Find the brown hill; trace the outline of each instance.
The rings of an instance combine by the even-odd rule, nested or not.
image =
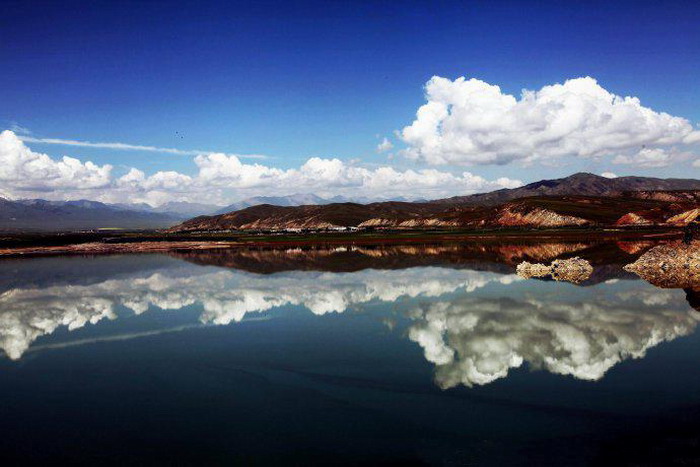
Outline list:
[[[623,192],[623,196],[641,199],[653,200],[669,202],[684,203],[700,203],[700,190],[683,190],[649,191],[639,191]]]
[[[634,212],[629,212],[618,219],[615,223],[616,226],[642,225],[652,225],[653,223],[648,220],[640,215],[633,213]]]
[[[663,179],[647,177],[638,177],[630,176],[611,179],[589,173],[577,173],[564,178],[538,181],[518,188],[497,190],[492,192],[465,196],[460,196],[432,201],[436,203],[459,205],[469,204],[474,205],[494,205],[521,198],[545,196],[619,196],[626,192],[653,191],[687,191],[700,190],[700,180],[690,179]]]
[[[666,222],[671,225],[678,226],[686,226],[692,223],[697,222],[697,220],[700,215],[700,208],[696,208],[677,214],[669,218]]]
[[[490,193],[418,203],[400,202],[383,202],[367,204],[343,203],[287,207],[264,204],[217,216],[203,216],[190,220],[170,230],[176,232],[237,230],[278,231],[338,229],[351,228],[407,229],[484,228],[515,227],[543,228],[575,226],[624,226],[665,224],[670,217],[697,208],[700,203],[700,181],[694,180],[629,177],[610,179],[590,174],[576,174],[562,179],[542,181],[512,190],[501,190]]]
[[[171,232],[215,231],[232,230],[277,231],[312,230],[355,228],[403,229],[458,228],[489,228],[512,227],[545,228],[575,226],[621,226],[623,220],[645,219],[650,224],[664,225],[670,216],[692,210],[696,205],[688,203],[669,203],[661,201],[629,198],[568,196],[564,197],[545,197],[521,199],[496,206],[479,207],[467,206],[443,206],[431,203],[375,203],[367,205],[345,203],[315,206],[284,207],[265,205],[252,207],[224,215],[198,217],[173,228]]]

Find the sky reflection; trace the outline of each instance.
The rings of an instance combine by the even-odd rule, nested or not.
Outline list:
[[[8,287],[0,296],[0,348],[10,360],[19,360],[34,344],[46,349],[62,346],[45,340],[59,329],[72,331],[109,320],[118,322],[123,314],[140,315],[157,310],[196,310],[197,322],[176,329],[205,325],[227,325],[289,306],[301,307],[318,316],[352,310],[366,313],[368,304],[400,305],[391,318],[377,316],[396,333],[401,333],[422,348],[425,359],[435,366],[435,383],[442,388],[484,385],[507,376],[511,369],[525,366],[588,381],[598,380],[621,361],[644,357],[649,348],[694,332],[700,315],[688,305],[681,290],[658,289],[642,281],[610,280],[591,287],[522,279],[515,275],[435,266],[387,270],[367,269],[351,272],[288,271],[263,275],[239,270],[205,267],[173,260],[151,267],[110,274],[89,281],[80,279],[79,271],[71,280],[52,280],[26,287]],[[155,333],[126,333],[122,336],[106,337],[98,340],[137,338]],[[90,269],[106,258],[78,259],[75,264],[92,263]],[[81,343],[90,343],[94,340],[81,338]],[[44,259],[44,268],[52,263]]]

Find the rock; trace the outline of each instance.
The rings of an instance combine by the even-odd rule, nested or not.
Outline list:
[[[700,288],[685,288],[684,291],[686,294],[686,300],[691,307],[695,310],[700,312]]]
[[[700,208],[696,208],[676,215],[669,218],[666,222],[667,224],[677,226],[685,226],[697,220],[700,215]]]
[[[696,289],[700,287],[700,241],[694,241],[689,244],[677,242],[656,246],[645,253],[633,263],[623,267],[627,271],[632,272],[656,286],[664,288],[689,288]]]
[[[526,278],[537,278],[549,276],[558,281],[566,281],[574,283],[579,283],[588,279],[593,272],[593,268],[587,260],[577,257],[569,259],[561,259],[555,260],[548,266],[543,264],[523,262],[516,267],[516,271],[519,276]]]
[[[652,225],[653,223],[647,219],[635,213],[630,212],[620,217],[615,223],[616,226],[641,225]]]
[[[548,209],[537,208],[523,212],[516,210],[509,206],[502,210],[496,220],[496,224],[502,226],[522,226],[545,227],[582,226],[591,224],[591,221],[575,216],[560,214]]]
[[[553,261],[551,267],[552,271],[551,274],[554,279],[558,281],[566,281],[574,283],[579,283],[584,281],[590,277],[593,271],[593,268],[587,260],[577,257],[569,259],[557,260]]]
[[[551,266],[547,266],[543,264],[535,263],[531,263],[524,261],[516,267],[516,271],[519,276],[526,278],[536,278],[549,276],[551,273]]]

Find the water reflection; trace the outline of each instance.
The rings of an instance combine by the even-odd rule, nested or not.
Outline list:
[[[412,316],[417,322],[410,327],[409,337],[424,349],[425,358],[436,365],[436,381],[443,389],[462,384],[469,386],[486,384],[507,376],[509,369],[520,367],[526,362],[532,368],[591,381],[599,380],[611,368],[625,359],[644,357],[647,350],[659,344],[694,332],[699,317],[692,311],[668,307],[671,299],[662,293],[661,298],[636,291],[631,294],[620,294],[617,302],[598,300],[568,303],[538,300],[534,298],[515,300],[511,298],[493,299],[479,299],[468,297],[426,305],[415,309]]]
[[[292,305],[302,307],[317,315],[367,310],[367,304],[402,304],[391,313],[376,318],[420,347],[426,360],[435,367],[435,382],[441,387],[485,385],[507,376],[511,369],[524,366],[589,381],[597,380],[621,361],[644,357],[649,348],[694,332],[700,315],[687,304],[698,307],[695,289],[660,290],[642,281],[631,281],[621,268],[631,254],[641,254],[645,249],[636,245],[587,245],[571,243],[520,247],[505,245],[448,245],[421,251],[418,247],[384,248],[342,248],[282,251],[276,250],[176,253],[177,260],[155,255],[135,265],[132,257],[120,257],[27,260],[0,264],[0,280],[3,292],[0,296],[0,348],[11,360],[20,360],[35,342],[62,329],[71,331],[118,318],[126,313],[134,317],[155,310],[195,310],[200,325],[228,325],[262,313]],[[590,288],[533,280],[527,282],[513,273],[518,260],[548,260],[560,254],[587,255],[600,272]],[[130,338],[153,334],[131,333]],[[200,267],[212,263],[220,267]],[[606,256],[613,249],[617,254]]]
[[[235,271],[190,269],[175,269],[175,274],[164,271],[122,279],[106,280],[92,285],[65,285],[40,288],[15,288],[0,294],[0,346],[10,359],[19,359],[34,341],[42,335],[51,334],[60,326],[72,330],[107,319],[117,319],[116,307],[121,306],[139,315],[151,309],[176,310],[195,305],[201,307],[200,322],[222,325],[241,321],[248,313],[258,313],[287,305],[303,306],[315,314],[340,313],[352,306],[375,301],[392,302],[402,297],[437,297],[460,289],[468,293],[493,281],[505,284],[518,280],[517,276],[483,273],[476,271],[439,268],[416,268],[394,271],[390,274],[374,270],[334,274],[303,271],[266,276]]]

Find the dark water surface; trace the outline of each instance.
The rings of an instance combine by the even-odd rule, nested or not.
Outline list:
[[[38,258],[0,261],[0,454],[4,465],[72,463],[98,465],[693,465],[700,463],[700,314],[690,306],[682,289],[659,289],[623,271],[621,266],[634,260],[649,245],[631,244],[581,245],[577,244],[432,246],[361,249],[272,250],[93,257]],[[544,260],[576,254],[589,258],[596,268],[593,277],[581,285],[521,278],[513,272],[519,260]]]

